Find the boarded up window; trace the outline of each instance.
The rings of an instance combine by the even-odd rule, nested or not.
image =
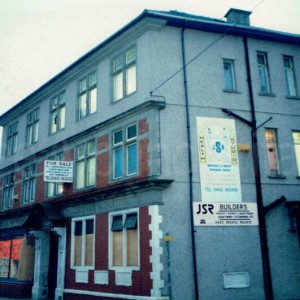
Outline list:
[[[0,278],[11,279],[15,279],[19,281],[33,281],[34,259],[35,250],[34,246],[34,242],[31,243],[30,241],[22,237],[21,237],[8,240],[0,241]]]
[[[94,266],[94,219],[84,219],[79,221],[74,222],[74,227],[73,244],[74,250],[73,248],[74,253],[73,264],[75,266]]]
[[[138,244],[138,224],[137,213],[129,213],[131,214],[126,214],[114,216],[112,220],[112,225],[111,229],[112,233],[112,266],[138,266],[138,253],[139,249]]]

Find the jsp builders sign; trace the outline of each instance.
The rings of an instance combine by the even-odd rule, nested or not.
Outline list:
[[[234,121],[229,119],[215,118],[197,117],[197,128],[199,156],[200,175],[202,202],[211,203],[241,202],[241,189],[239,169],[235,127]]]
[[[195,202],[193,207],[194,215],[194,226],[253,226],[258,225],[258,218],[257,207],[256,203],[217,203],[211,203]]]
[[[49,182],[63,183],[64,182],[72,183],[73,181],[73,162],[69,161],[59,161],[45,160],[44,163],[44,181]]]

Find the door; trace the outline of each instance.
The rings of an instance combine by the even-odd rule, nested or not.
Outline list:
[[[57,286],[57,276],[58,256],[58,239],[60,238],[51,231],[50,234],[50,246],[49,261],[48,282],[48,298],[50,299],[54,299],[55,297],[55,290]]]

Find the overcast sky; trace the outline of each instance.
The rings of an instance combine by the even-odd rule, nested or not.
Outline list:
[[[176,10],[221,19],[225,15],[229,8],[236,8],[253,11],[250,19],[253,26],[300,34],[300,0],[150,0],[0,0],[0,115],[30,94],[61,71],[141,13],[144,9],[167,10]]]

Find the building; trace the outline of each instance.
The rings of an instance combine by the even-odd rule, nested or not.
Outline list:
[[[250,12],[230,9],[224,21],[172,11],[168,12],[146,10],[130,23],[49,81],[0,117],[0,124],[3,128],[2,156],[0,174],[0,296],[39,299],[145,299],[160,300],[231,299],[297,299],[300,294],[299,234],[300,230],[299,196],[300,162],[300,36],[253,27],[250,23]]]

